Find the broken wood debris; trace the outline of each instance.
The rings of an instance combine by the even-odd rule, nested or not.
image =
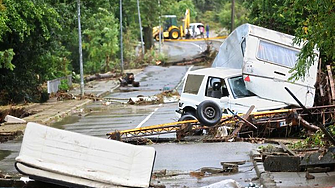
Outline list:
[[[100,79],[114,78],[118,75],[115,73],[108,72],[106,73],[98,73],[93,75],[87,76],[86,75],[85,80],[86,82]]]
[[[207,142],[214,142],[237,141],[247,141],[255,143],[265,143],[265,137],[269,137],[273,133],[280,134],[279,130],[283,130],[284,136],[288,136],[288,133],[294,133],[294,130],[301,132],[298,127],[301,123],[294,114],[297,114],[305,119],[308,115],[302,107],[298,109],[289,109],[250,113],[248,121],[258,128],[255,130],[252,126],[247,126],[246,122],[242,120],[234,115],[229,115],[223,116],[219,124],[211,127],[208,127],[201,124],[196,120],[192,120],[180,122],[174,122],[165,124],[143,127],[136,129],[124,130],[119,132],[121,140],[133,137],[139,137],[162,134],[185,131],[185,134],[177,135],[179,140],[183,139],[182,137],[194,134],[201,130],[205,130],[206,134],[202,141]],[[323,119],[328,119],[328,117],[335,113],[335,105],[329,105],[327,106],[323,106],[308,108],[314,116],[320,117],[326,117]],[[228,134],[226,137],[218,133],[220,128],[224,127]],[[115,133],[111,132],[106,134],[111,138]],[[183,125],[188,123],[192,128],[190,132],[190,127]],[[285,126],[280,125],[284,120]]]

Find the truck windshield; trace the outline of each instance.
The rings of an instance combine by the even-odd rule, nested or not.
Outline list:
[[[242,76],[238,76],[240,77],[234,77],[229,79],[228,81],[233,94],[234,98],[240,98],[252,96],[256,96],[253,93],[246,89]]]
[[[198,94],[199,89],[201,84],[204,77],[204,75],[195,75],[189,74],[187,77],[183,93],[196,94],[194,95]]]

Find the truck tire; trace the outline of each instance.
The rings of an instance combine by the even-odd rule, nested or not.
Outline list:
[[[180,117],[178,121],[185,121],[190,120],[194,120],[198,119],[194,116],[190,114],[185,114],[181,116],[181,119]]]
[[[209,126],[213,126],[217,124],[221,119],[222,115],[222,113],[219,106],[214,102],[209,100],[205,101],[204,101],[199,104],[196,113],[196,115],[199,121],[203,124]]]
[[[154,37],[154,38],[158,43],[159,39],[159,34],[156,34]],[[163,40],[163,36],[161,34],[161,40]]]
[[[169,34],[169,38],[172,39],[178,39],[180,36],[180,31],[177,29],[172,29]]]

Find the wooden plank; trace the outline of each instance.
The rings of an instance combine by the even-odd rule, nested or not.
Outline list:
[[[281,142],[279,142],[280,145],[284,151],[284,152],[288,152],[290,154],[294,156],[298,156],[284,144]]]
[[[246,123],[244,121],[240,121],[237,128],[234,130],[230,137],[231,138],[235,138],[240,130],[241,130],[242,126]],[[248,118],[253,110],[254,110],[255,106],[253,104],[249,109],[246,114],[244,114],[242,118],[244,119],[248,119]]]
[[[326,83],[328,84],[327,88],[328,98],[328,103],[331,104],[332,104],[332,99],[331,92],[328,90],[330,90],[329,81],[329,76],[326,76]]]
[[[329,83],[330,85],[332,98],[331,98],[333,102],[335,99],[335,92],[334,81],[331,69],[331,66],[329,65],[327,65],[327,69],[329,78]]]

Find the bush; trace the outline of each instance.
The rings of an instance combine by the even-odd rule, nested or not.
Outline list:
[[[60,91],[64,91],[65,92],[69,90],[69,88],[68,81],[66,80],[61,80],[61,84],[58,86],[59,90]]]

